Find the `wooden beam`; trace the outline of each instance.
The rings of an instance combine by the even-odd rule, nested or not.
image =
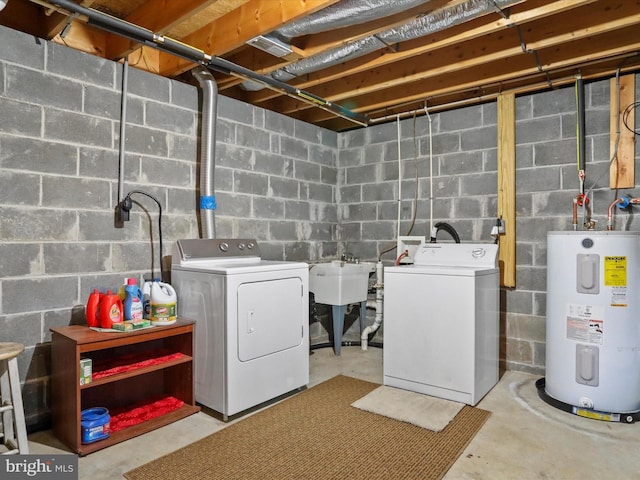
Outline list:
[[[610,154],[610,158],[616,157],[610,167],[610,188],[614,189],[623,188],[635,188],[635,134],[627,129],[622,122],[622,115],[627,106],[635,102],[635,74],[619,76],[619,93],[616,77],[610,80]],[[635,110],[632,108],[626,122],[633,128],[635,124]]]
[[[425,81],[456,70],[464,70],[498,60],[506,61],[510,58],[523,55],[518,34],[515,29],[507,29],[484,36],[481,42],[474,40],[440,49],[436,52],[407,58],[404,53],[389,53],[383,56],[398,59],[391,67],[381,68],[380,55],[376,55],[372,61],[366,63],[371,66],[376,64],[376,75],[371,75],[371,70],[356,74],[348,75],[356,69],[345,70],[344,65],[340,65],[342,73],[335,72],[335,76],[327,76],[326,69],[317,73],[325,78],[324,83],[309,91],[328,100],[338,103],[351,97],[357,92],[358,96],[419,81]],[[592,38],[599,34],[606,34],[625,27],[636,29],[640,19],[640,12],[632,9],[610,10],[597,8],[593,11],[572,18],[553,28],[548,26],[545,19],[527,25],[527,46],[530,50],[539,51],[557,46],[570,45],[578,40]],[[283,99],[278,109],[285,113],[299,110],[293,99]],[[258,98],[273,97],[273,92],[259,92],[250,97],[256,103]],[[305,85],[295,84],[298,88],[310,88],[307,81]],[[590,42],[595,50],[601,47],[597,42]],[[583,20],[590,28],[579,28]],[[357,70],[362,70],[362,65],[355,61]],[[532,67],[535,63],[534,55],[530,55]],[[292,110],[287,108],[286,103],[291,105]],[[333,83],[328,80],[338,80]]]
[[[390,29],[399,27],[423,15],[432,13],[445,7],[450,8],[455,4],[449,0],[431,0],[426,3],[405,11],[364,23],[352,25],[315,34],[302,37],[299,39],[294,39],[295,44],[305,52],[305,56],[310,56],[343,45],[349,44],[356,41]],[[459,0],[455,3],[461,3]]]
[[[1,25],[33,35],[38,36],[42,36],[42,24],[44,20],[44,16],[42,13],[42,8],[25,0],[23,1],[8,1],[5,8],[0,11],[0,25]]]
[[[129,66],[156,74],[159,74],[159,51],[149,46],[144,46],[132,52],[128,56]]]
[[[125,20],[130,23],[143,27],[161,35],[166,34],[170,29],[193,16],[198,14],[217,0],[182,0],[178,2],[163,0],[148,0],[130,14]],[[107,58],[119,60],[141,46],[139,44],[116,34],[108,34],[106,44],[108,45]],[[234,0],[234,4],[238,4],[238,0]]]
[[[251,0],[245,4],[214,22],[181,39],[183,43],[190,45],[203,51],[212,56],[224,54],[244,45],[247,41],[260,35],[268,33],[285,23],[308,15],[337,2],[339,0],[308,0],[304,1],[270,0]],[[193,67],[192,63],[176,56],[162,53],[160,57],[161,65],[161,73],[166,76],[175,76]]]
[[[351,110],[363,113],[379,110],[395,105],[415,101],[458,91],[477,92],[481,93],[485,86],[498,83],[510,82],[526,76],[536,76],[541,73],[559,71],[613,57],[633,56],[640,48],[640,39],[637,34],[637,25],[593,37],[589,42],[571,42],[541,50],[538,54],[542,70],[538,69],[533,54],[524,54],[476,66],[460,71],[453,70],[436,77],[431,82],[417,81],[406,84],[401,88],[386,89],[373,94],[348,97],[348,103],[354,105]],[[327,117],[320,111],[313,111],[304,120],[313,123]],[[336,101],[331,95],[323,95],[324,89],[314,90],[310,92],[330,101]],[[353,94],[360,94],[356,89]]]
[[[106,36],[105,32],[99,29],[89,26],[85,23],[74,21],[64,39],[58,35],[51,39],[52,42],[56,43],[100,57],[104,58],[105,54],[106,46],[105,42]]]
[[[428,12],[438,9],[451,0],[430,0],[430,2],[399,13],[362,24],[358,24],[305,36],[293,39],[291,47],[294,52],[291,56],[278,59],[269,55],[257,58],[253,49],[242,49],[225,59],[240,65],[253,65],[252,70],[257,73],[267,74],[303,58],[309,57],[340,46],[352,43],[385,30],[399,26]],[[219,91],[233,87],[243,81],[235,77],[224,77],[217,82]],[[279,94],[274,92],[269,98],[275,97]]]
[[[494,16],[488,15],[448,28],[425,37],[401,43],[403,47],[394,51],[380,51],[366,56],[365,60],[359,59],[311,73],[298,80],[294,80],[289,83],[301,89],[308,89],[316,85],[325,84],[331,81],[340,81],[346,77],[360,73],[371,78],[371,72],[378,69],[382,70],[385,65],[392,64],[394,70],[397,62],[407,60],[415,66],[421,62],[417,61],[418,56],[423,55],[426,59],[430,53],[432,58],[448,56],[444,53],[446,47],[454,47],[462,42],[469,42],[488,35],[499,32],[508,32],[510,28],[516,25],[523,25],[537,20],[546,19],[550,16],[593,3],[595,0],[577,0],[573,1],[561,0],[549,3],[545,0],[537,0],[541,5],[532,9],[528,2],[513,6],[508,19],[499,18],[497,21]],[[276,96],[276,92],[264,90],[255,95],[255,102],[265,101]],[[511,46],[517,47],[516,51],[522,51],[518,42],[514,42]]]
[[[497,125],[498,129],[497,142],[497,156],[498,184],[497,189],[498,217],[503,221],[505,228],[505,233],[499,236],[499,248],[500,284],[505,287],[516,287],[516,213],[515,170],[516,158],[515,129],[515,94],[499,95],[497,101]]]
[[[67,23],[70,17],[66,15],[55,12],[47,12],[43,17],[42,36],[49,41],[61,32]],[[94,2],[94,0],[85,0],[81,2],[78,2],[81,6],[89,8]]]

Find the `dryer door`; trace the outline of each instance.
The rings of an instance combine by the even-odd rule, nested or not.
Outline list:
[[[238,316],[237,320],[238,330],[238,357],[241,362],[248,361],[294,347],[299,346],[303,339],[304,306],[302,305],[303,295],[303,286],[300,278],[295,277],[263,281],[243,283],[238,286],[237,306]]]

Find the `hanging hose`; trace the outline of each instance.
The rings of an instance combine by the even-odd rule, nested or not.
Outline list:
[[[403,253],[398,256],[395,262],[395,266],[399,266],[402,259],[409,256],[409,254],[408,250],[405,250]]]
[[[430,243],[436,243],[436,238],[438,230],[444,230],[451,235],[455,242],[456,243],[460,243],[460,239],[458,234],[454,228],[450,224],[443,222],[437,222],[431,232]]]
[[[129,212],[133,206],[133,202],[130,195],[137,194],[146,196],[155,202],[159,210],[158,219],[159,248],[159,252],[160,260],[159,258],[160,276],[162,281],[165,281],[164,271],[162,263],[163,257],[163,252],[162,219],[162,206],[158,199],[152,195],[146,192],[138,190],[133,190],[126,195],[121,204],[124,211]],[[153,270],[153,255],[152,259],[151,278],[155,277]],[[153,253],[153,239],[151,239],[152,251]]]
[[[415,168],[415,183],[413,203],[413,212],[410,225],[407,230],[406,236],[411,235],[417,216],[418,187],[419,179],[417,152],[418,151],[417,140],[416,114],[414,111],[413,124],[414,158]],[[401,156],[400,137],[401,130],[400,132],[399,115],[398,118],[397,137],[398,159],[398,177],[399,181],[398,190],[398,207],[397,230],[397,236],[400,237],[401,198],[402,194],[402,189],[401,185],[402,181]],[[378,257],[378,261],[380,262],[383,255],[397,248],[397,243],[396,243],[381,251]]]

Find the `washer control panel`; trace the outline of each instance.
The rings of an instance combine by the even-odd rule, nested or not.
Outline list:
[[[428,243],[424,242],[419,248],[414,256],[414,265],[441,266],[470,267],[476,268],[481,267],[494,268],[498,266],[498,245],[494,244],[484,244],[444,243]]]

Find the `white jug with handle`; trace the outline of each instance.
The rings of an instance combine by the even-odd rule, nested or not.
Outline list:
[[[177,296],[175,289],[169,284],[155,280],[151,285],[150,292],[150,300],[149,319],[153,325],[160,326],[170,325],[176,322],[177,318],[176,312]]]

